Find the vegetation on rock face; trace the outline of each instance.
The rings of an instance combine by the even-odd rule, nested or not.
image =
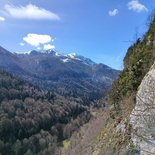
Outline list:
[[[116,81],[113,84],[112,90],[110,94],[110,100],[113,105],[114,103],[115,109],[120,109],[120,105],[121,101],[123,101],[124,98],[132,95],[134,100],[138,88],[143,78],[149,70],[152,65],[153,65],[155,58],[155,18],[153,15],[151,18],[151,21],[149,25],[149,29],[147,33],[145,34],[143,38],[139,39],[137,39],[136,43],[133,44],[128,50],[126,55],[124,59],[124,68],[123,70]]]
[[[65,139],[70,138],[71,134],[79,128],[79,127],[90,119],[90,115],[86,108],[80,105],[80,100],[72,98],[65,98],[52,93],[48,91],[44,91],[25,82],[18,79],[7,73],[3,71],[0,71],[0,155],[46,155],[57,154],[58,152],[57,144]]]

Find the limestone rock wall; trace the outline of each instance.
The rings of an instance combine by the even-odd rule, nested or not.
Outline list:
[[[155,64],[154,64],[149,71],[142,81],[142,82],[139,88],[136,99],[136,103],[135,107],[132,112],[130,116],[130,123],[132,126],[132,130],[131,139],[134,146],[139,152],[138,154],[143,155],[151,155],[155,154]]]

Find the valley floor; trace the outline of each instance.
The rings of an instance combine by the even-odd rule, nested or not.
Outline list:
[[[96,149],[95,148],[96,142],[98,141],[98,137],[102,129],[106,124],[107,120],[109,116],[109,110],[103,110],[102,112],[100,111],[96,112],[92,112],[92,114],[94,117],[92,120],[83,126],[81,128],[79,132],[78,133],[74,133],[71,138],[68,142],[69,145],[66,148],[65,145],[61,152],[62,155],[98,155],[98,153]]]

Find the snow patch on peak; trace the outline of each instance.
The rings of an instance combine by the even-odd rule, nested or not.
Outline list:
[[[63,59],[61,60],[65,63],[70,61],[70,59],[66,58],[67,59]]]
[[[56,52],[55,51],[55,56],[62,56],[60,53]]]
[[[78,61],[86,65],[92,65],[97,64],[91,60],[91,59],[83,57],[84,56],[81,56],[74,52],[73,53],[65,54],[62,53],[52,49],[48,49],[50,50],[43,50],[37,51],[39,50],[34,50],[26,52],[19,52],[16,54],[29,54],[33,55],[44,54],[42,55],[47,54],[49,54],[55,57],[59,57],[60,60],[65,63],[70,62],[78,62]]]
[[[70,54],[61,55],[64,57],[62,61],[64,62],[75,61],[73,60],[79,61],[86,65],[92,65],[97,64],[91,60],[92,59],[86,58],[75,53],[68,53]]]
[[[30,54],[32,52],[30,51],[27,51],[23,52],[13,52],[16,54]]]
[[[78,56],[76,53],[70,53],[65,56],[67,56],[71,58],[74,58]]]

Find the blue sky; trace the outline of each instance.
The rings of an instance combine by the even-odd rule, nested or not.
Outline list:
[[[146,23],[149,15],[155,7],[154,0],[97,0],[95,1],[85,0],[13,0],[0,0],[0,45],[13,52],[25,52],[34,49],[46,49],[53,48],[63,53],[70,53],[74,52],[89,58],[97,62],[103,63],[117,69],[122,69],[122,64],[123,58],[128,48],[136,39],[136,34],[141,37],[147,29]]]

